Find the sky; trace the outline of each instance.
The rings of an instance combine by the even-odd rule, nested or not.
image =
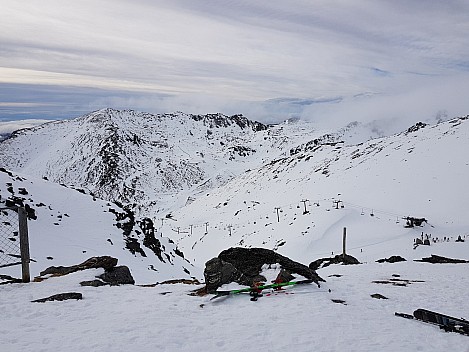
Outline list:
[[[0,0],[0,121],[23,119],[56,119],[71,118],[105,107],[132,109],[154,113],[173,112],[243,114],[252,119],[264,122],[277,122],[293,117],[338,124],[353,121],[400,121],[408,126],[418,121],[465,115],[469,113],[469,23],[469,1],[376,0],[289,0],[223,0],[103,0],[99,1],[39,0]]]

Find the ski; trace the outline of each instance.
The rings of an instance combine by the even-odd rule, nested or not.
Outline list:
[[[455,332],[469,336],[469,321],[461,318],[456,318],[439,313],[423,309],[418,309],[413,312],[413,315],[402,313],[395,313],[396,316],[398,316],[409,319],[413,319],[427,323],[439,326],[443,330],[447,332]]]
[[[259,290],[263,290],[273,288],[273,289],[286,286],[290,286],[302,284],[312,283],[314,281],[312,280],[303,280],[299,281],[293,281],[282,283],[277,283],[258,286],[256,289]],[[224,296],[228,296],[243,293],[247,293],[251,292],[255,289],[251,287],[250,287],[239,289],[233,290],[219,291],[215,291],[215,296],[211,298],[211,300]]]

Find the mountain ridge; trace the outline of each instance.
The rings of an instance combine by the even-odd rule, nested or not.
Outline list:
[[[338,131],[314,130],[313,125],[299,121],[264,127],[246,121],[237,115],[231,120],[223,115],[192,115],[177,113],[160,115],[104,109],[73,120],[56,122],[20,131],[8,140],[0,143],[0,164],[15,172],[85,190],[96,198],[116,202],[140,219],[150,218],[160,236],[172,239],[192,266],[200,268],[203,262],[229,246],[262,247],[274,249],[303,263],[337,249],[336,235],[346,226],[359,235],[350,237],[352,251],[370,247],[363,255],[374,261],[388,242],[401,245],[425,230],[439,233],[463,231],[468,227],[464,214],[469,196],[462,186],[468,173],[469,159],[463,154],[454,152],[467,149],[469,129],[468,116],[452,119],[433,125],[418,123],[398,134],[377,138],[368,126],[353,122]],[[404,228],[406,216],[429,219],[422,228]],[[135,240],[142,245],[145,236],[136,233]],[[126,242],[132,249],[133,239]]]

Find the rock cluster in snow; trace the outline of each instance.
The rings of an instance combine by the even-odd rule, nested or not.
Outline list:
[[[205,265],[204,274],[207,292],[213,292],[222,285],[235,282],[241,285],[251,286],[256,282],[265,282],[268,280],[262,274],[262,268],[266,265],[278,264],[290,274],[296,274],[313,281],[319,285],[319,282],[324,281],[315,271],[302,264],[292,260],[271,250],[260,248],[244,248],[239,247],[235,248],[230,248],[221,252],[218,256],[208,261]]]

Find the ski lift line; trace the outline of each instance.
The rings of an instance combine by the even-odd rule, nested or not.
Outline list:
[[[394,241],[397,239],[393,238],[395,239],[390,239],[377,242],[368,244],[361,246],[357,246],[352,248],[348,248],[348,250],[353,250],[365,248],[388,242]]]
[[[397,240],[395,238],[393,239],[385,240],[373,243],[367,244],[362,246],[358,246],[351,248],[347,248],[347,251],[351,251],[361,249],[366,248],[380,244],[386,243],[389,242]],[[319,256],[328,255],[331,253],[330,250],[329,252],[315,253],[311,253],[311,255]],[[385,252],[388,250],[386,249],[382,251]],[[339,253],[339,252],[340,251],[336,252]]]
[[[314,200],[306,200],[308,201],[308,205],[319,205],[321,201],[322,202],[326,201],[330,201],[334,199],[334,197],[330,198],[324,198],[316,201]],[[285,204],[278,206],[283,212],[283,208],[286,208],[294,206],[300,206],[302,202],[303,201],[298,201],[300,202],[288,203],[290,204]],[[214,228],[221,226],[224,226],[224,223],[225,222],[221,221],[216,223],[211,222],[211,227]],[[194,228],[205,227],[205,222],[202,222],[198,223],[192,223],[192,227]],[[179,227],[179,232],[182,233],[186,228],[189,230],[191,225],[189,225],[185,227]],[[270,215],[271,215],[270,211],[269,213],[264,213],[258,215],[262,218],[260,219],[262,219]],[[173,228],[171,227],[170,229],[175,232],[177,232],[177,228]],[[234,230],[238,227],[232,226]]]
[[[341,202],[344,203],[344,204],[354,208],[370,211],[374,213],[377,213],[391,216],[396,217],[404,217],[404,216],[399,214],[377,209],[375,208],[366,207],[364,206],[351,203],[344,201]]]
[[[361,205],[354,204],[349,202],[343,201],[343,203],[351,207],[364,210],[372,211],[375,213],[377,213],[394,216],[401,216],[398,214],[386,211],[368,207]]]
[[[405,216],[390,212],[364,206],[352,203],[346,201],[340,200],[340,202],[348,207],[359,209],[361,209],[363,214],[363,210],[370,211],[373,215],[378,214],[383,214],[388,216],[392,216],[392,221],[396,218],[405,218]],[[301,206],[301,201],[297,202],[284,204],[277,206],[283,212],[289,212],[286,209],[290,208],[290,211],[293,206]],[[336,200],[334,196],[329,198],[324,198],[317,201],[312,200],[308,200],[309,205],[314,204],[320,204],[320,202],[328,201],[332,201]],[[223,227],[225,223],[224,220],[216,223],[211,222],[211,228]],[[192,223],[193,229],[196,228],[206,227],[205,222],[198,223]],[[184,227],[180,227],[180,232],[189,231],[191,225],[189,225]],[[271,212],[267,213],[263,212],[263,213],[259,215],[262,219],[267,216],[271,215]],[[232,225],[233,230],[242,227],[242,224],[238,227]],[[173,231],[177,231],[177,229],[171,228]],[[252,210],[256,211],[254,208]]]

